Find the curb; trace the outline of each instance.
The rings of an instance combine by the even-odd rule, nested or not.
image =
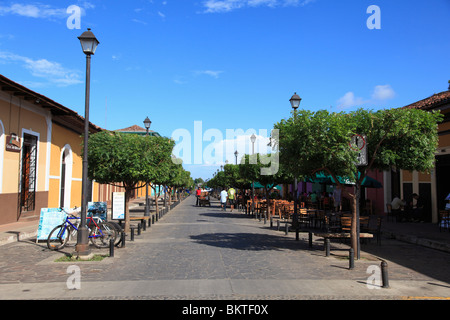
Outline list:
[[[450,244],[424,238],[420,238],[415,236],[399,234],[396,234],[390,231],[382,231],[382,234],[392,239],[393,239],[404,242],[421,246],[433,249],[450,253]]]

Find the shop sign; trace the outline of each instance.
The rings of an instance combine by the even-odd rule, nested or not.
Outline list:
[[[6,144],[5,149],[6,151],[19,153],[21,148],[20,147],[20,142],[19,137],[18,139],[16,135],[8,135],[10,136],[6,136]]]

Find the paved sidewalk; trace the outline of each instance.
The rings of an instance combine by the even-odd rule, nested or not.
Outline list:
[[[348,270],[348,248],[347,244],[333,243],[331,257],[325,257],[321,238],[314,238],[313,248],[309,248],[307,234],[301,234],[300,241],[296,241],[293,233],[286,234],[240,212],[222,212],[215,202],[209,207],[194,207],[195,197],[185,200],[132,242],[128,241],[126,247],[116,250],[114,258],[106,258],[99,262],[55,262],[56,258],[68,253],[74,249],[68,249],[61,253],[49,251],[43,243],[33,243],[32,239],[14,242],[0,246],[0,299],[144,299],[161,300],[168,299],[191,300],[260,300],[347,300],[450,299],[450,253],[395,240],[389,236],[383,238],[381,246],[377,246],[375,240],[361,247],[361,259],[356,261],[354,270]],[[368,282],[372,275],[379,280],[378,267],[383,259],[389,266],[389,289],[380,288],[380,282],[372,284]],[[71,274],[67,272],[71,266],[80,267],[81,287],[77,290],[69,290],[68,281]],[[107,248],[96,252],[107,254]],[[367,272],[373,268],[375,274]]]

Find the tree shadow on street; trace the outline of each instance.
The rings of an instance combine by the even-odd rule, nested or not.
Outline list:
[[[253,233],[205,233],[203,234],[190,236],[191,239],[199,243],[211,246],[222,248],[257,251],[264,250],[291,250],[295,251],[304,250],[308,250],[308,241],[301,240],[297,241],[281,236]]]

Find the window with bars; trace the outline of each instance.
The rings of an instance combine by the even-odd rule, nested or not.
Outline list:
[[[37,137],[29,134],[24,134],[22,150],[22,159],[21,182],[21,187],[20,204],[21,212],[26,211],[33,211],[35,208],[36,177],[37,161]]]

